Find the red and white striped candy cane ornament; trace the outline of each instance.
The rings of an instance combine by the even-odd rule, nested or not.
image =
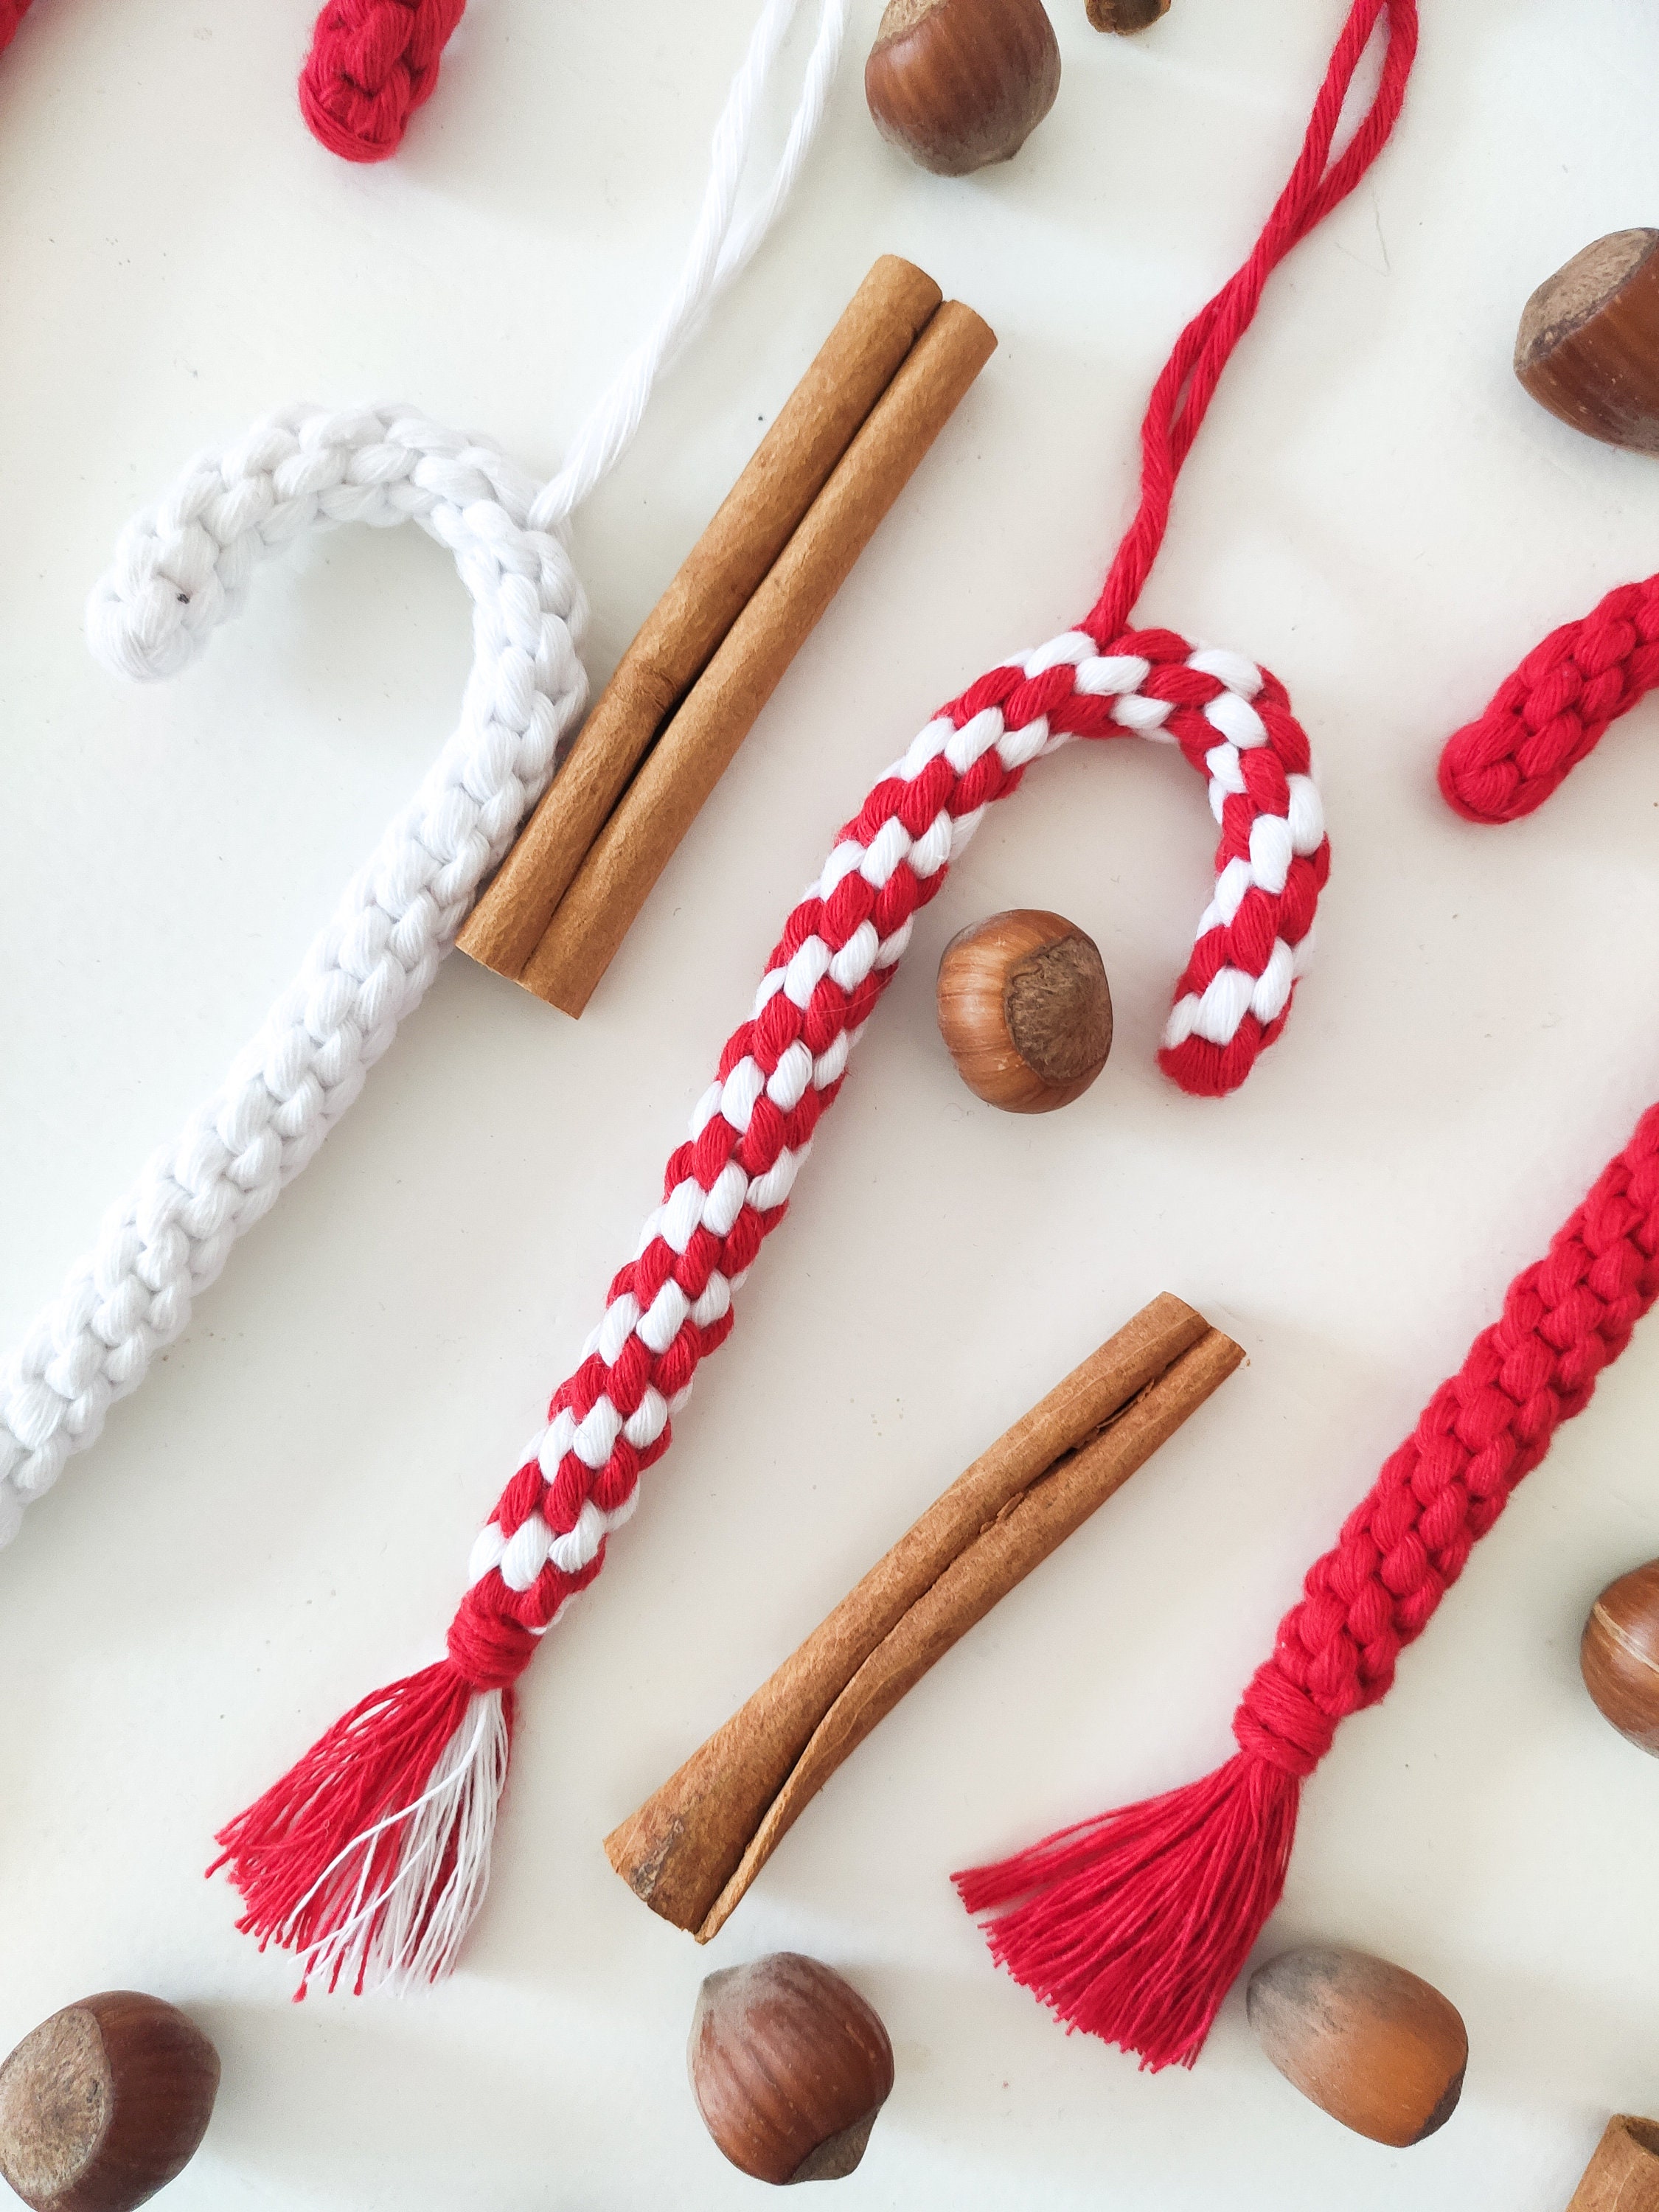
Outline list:
[[[1235,1088],[1283,1027],[1329,857],[1304,737],[1277,681],[1237,655],[1195,647],[1170,631],[1124,629],[1163,538],[1176,479],[1232,349],[1254,317],[1270,270],[1358,184],[1393,130],[1416,46],[1414,0],[1354,0],[1291,177],[1249,261],[1187,328],[1156,387],[1144,427],[1141,505],[1094,607],[1073,631],[994,667],[933,719],[836,840],[817,883],[787,918],[747,1019],[731,1036],[631,1260],[618,1271],[582,1362],[553,1394],[546,1430],[507,1486],[479,1539],[444,1659],[362,1701],[219,1837],[249,1933],[298,1954],[303,1974],[355,1988],[447,1972],[482,1895],[514,1721],[514,1685],[568,1602],[600,1572],[609,1534],[634,1511],[641,1474],[665,1454],[698,1364],[731,1333],[733,1297],[786,1207],[820,1116],[839,1093],[851,1051],[903,954],[915,921],[990,804],[1012,793],[1032,762],[1070,740],[1141,733],[1176,744],[1206,779],[1221,833],[1215,894],[1176,995],[1160,1063],[1184,1090],[1217,1097]],[[1378,25],[1386,39],[1378,87],[1345,152],[1331,158],[1343,101]]]

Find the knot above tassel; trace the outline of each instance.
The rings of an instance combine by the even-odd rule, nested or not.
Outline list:
[[[1288,1679],[1274,1657],[1258,1668],[1231,1723],[1233,1734],[1243,1754],[1298,1782],[1310,1777],[1331,1747],[1337,1722],[1322,1709],[1309,1692]]]
[[[447,1657],[459,1677],[477,1692],[509,1690],[528,1666],[538,1646],[539,1635],[490,1602],[490,1584],[478,1583],[468,1590],[450,1626],[447,1639]],[[495,1581],[493,1589],[499,1594],[501,1586]]]

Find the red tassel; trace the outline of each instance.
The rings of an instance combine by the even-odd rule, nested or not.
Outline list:
[[[506,1771],[513,1717],[511,1689],[481,1691],[446,1659],[366,1698],[315,1743],[280,1781],[217,1834],[222,1853],[208,1872],[227,1866],[246,1908],[238,1927],[304,1960],[297,2000],[315,1972],[333,1990],[344,1972],[357,1994],[374,1981],[434,1978],[448,1969],[487,1881],[489,1833]]]
[[[1137,2053],[1146,2070],[1194,2063],[1224,1999],[1281,1895],[1295,1834],[1301,1782],[1276,1764],[1241,1753],[1200,1782],[1065,1830],[998,1864],[958,1873],[952,1878],[969,1911],[977,1914],[1010,1906],[986,1925],[993,1956],[1067,2025]]]

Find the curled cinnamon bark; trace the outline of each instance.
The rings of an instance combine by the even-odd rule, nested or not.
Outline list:
[[[1244,1359],[1243,1350],[1182,1301],[1166,1293],[1153,1302],[994,1443],[926,1513],[743,1708],[605,1841],[611,1863],[651,1909],[706,1942],[719,1930],[799,1814],[842,1760],[944,1653],[1113,1494]]]

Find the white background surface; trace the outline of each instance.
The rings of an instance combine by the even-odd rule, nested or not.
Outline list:
[[[1307,1797],[1286,1901],[1268,1950],[1297,1939],[1362,1943],[1411,1965],[1454,1996],[1473,2043],[1462,2110],[1441,2136],[1396,2154],[1345,2134],[1272,2070],[1231,1999],[1193,2075],[1142,2077],[992,1970],[947,1869],[1201,1771],[1306,1565],[1659,1086],[1655,716],[1638,711],[1542,812],[1478,831],[1443,806],[1431,767],[1446,735],[1545,630],[1659,554],[1659,476],[1539,412],[1508,368],[1522,302],[1590,238],[1653,218],[1658,24],[1632,0],[1424,0],[1424,52],[1398,140],[1363,189],[1277,279],[1213,410],[1142,617],[1237,646],[1287,680],[1313,737],[1336,848],[1318,957],[1284,1040],[1233,1099],[1180,1096],[1152,1063],[1170,985],[1207,889],[1212,828],[1200,788],[1170,752],[1079,747],[989,821],[938,901],[715,1360],[600,1583],[529,1677],[496,1877],[463,1972],[404,2008],[313,1997],[234,1934],[229,1892],[199,1878],[216,1827],[349,1702],[437,1651],[475,1528],[575,1357],[780,921],[836,827],[941,698],[1089,605],[1127,512],[1143,394],[1181,324],[1254,237],[1299,137],[1340,0],[1181,0],[1133,42],[1087,28],[1080,0],[1053,0],[1066,76],[1057,107],[1020,160],[952,183],[908,167],[874,138],[858,71],[879,11],[862,0],[825,134],[781,232],[659,397],[639,444],[574,538],[595,608],[589,667],[601,679],[878,251],[916,258],[986,314],[1002,347],[788,678],[679,854],[580,1027],[459,958],[172,1352],[0,1560],[0,2045],[90,1990],[136,1984],[187,2004],[218,2044],[225,2084],[204,2148],[167,2202],[234,2206],[688,2211],[761,2201],[703,2136],[683,2080],[681,2047],[701,1974],[716,1964],[799,1947],[847,1971],[889,2023],[899,2081],[847,2207],[1563,2208],[1608,2111],[1659,2108],[1659,1771],[1599,1720],[1578,1682],[1578,1626],[1608,1577],[1659,1551],[1659,1324],[1649,1324],[1407,1657],[1394,1696],[1345,1732]],[[0,70],[0,1338],[10,1339],[86,1242],[106,1202],[215,1079],[446,733],[467,660],[464,597],[445,555],[416,533],[343,532],[260,577],[249,611],[185,678],[124,689],[89,663],[81,606],[126,517],[198,447],[297,397],[405,397],[544,469],[638,331],[680,251],[750,0],[475,0],[439,88],[394,162],[353,171],[305,134],[292,94],[309,0],[40,0]],[[1171,1288],[1233,1330],[1253,1363],[1119,1499],[929,1677],[833,1782],[708,1954],[643,1910],[609,1871],[599,1838],[723,1717],[976,1450],[1159,1288]],[[1118,1040],[1087,1098],[1034,1123],[995,1115],[957,1085],[931,1019],[933,968],[954,930],[1012,903],[1053,906],[1090,929],[1113,981]]]

